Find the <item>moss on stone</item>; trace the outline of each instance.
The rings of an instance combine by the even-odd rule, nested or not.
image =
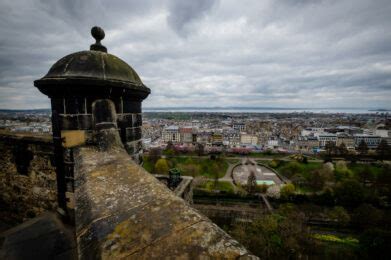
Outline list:
[[[101,257],[105,259],[121,258],[144,259],[154,258],[165,259],[181,258],[188,259],[210,258],[217,259],[232,259],[248,255],[247,250],[208,219],[193,209],[184,201],[176,196],[165,186],[138,165],[131,161],[125,150],[112,152],[104,152],[92,147],[81,147],[75,153],[75,176],[77,185],[75,190],[76,204],[76,218],[77,234],[80,253],[82,258],[88,258],[91,253],[91,248],[99,248]]]

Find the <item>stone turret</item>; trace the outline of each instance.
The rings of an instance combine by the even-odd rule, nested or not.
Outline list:
[[[133,130],[141,128],[141,101],[151,92],[142,83],[135,72],[125,63],[114,56],[107,54],[106,49],[100,42],[104,35],[103,29],[93,28],[92,33],[97,42],[91,46],[91,50],[73,54],[62,59],[53,66],[45,77],[35,82],[36,86],[51,98],[53,114],[52,119],[56,161],[60,213],[71,218],[71,225],[58,219],[58,214],[49,213],[31,220],[0,235],[0,259],[258,259],[235,240],[204,216],[198,212],[130,158],[129,153],[135,157],[139,151],[137,145],[142,135]],[[171,174],[177,176],[172,180],[179,181],[179,172]]]
[[[55,159],[57,172],[58,202],[60,211],[66,215],[73,207],[74,180],[73,175],[73,148],[79,145],[98,143],[93,133],[94,127],[92,112],[95,100],[106,99],[111,100],[115,106],[116,118],[116,124],[119,130],[121,140],[126,150],[137,163],[141,161],[142,146],[141,141],[141,127],[142,123],[141,108],[141,103],[150,93],[150,89],[145,86],[134,69],[121,59],[107,52],[107,48],[100,43],[106,34],[100,27],[93,27],[90,32],[97,42],[90,46],[90,50],[73,53],[62,58],[53,65],[44,77],[33,82],[37,88],[51,99],[53,134],[55,149]]]

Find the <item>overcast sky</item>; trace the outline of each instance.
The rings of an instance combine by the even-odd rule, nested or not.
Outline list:
[[[33,81],[45,75],[53,63],[69,53],[87,49],[94,42],[90,35],[91,26],[98,25],[106,31],[106,37],[102,42],[110,52],[128,63],[138,72],[143,82],[153,91],[143,103],[143,107],[208,106],[307,107],[346,107],[391,108],[391,0],[385,0],[239,0],[175,0],[169,1],[65,0],[0,0],[0,109],[49,108],[48,98],[33,87]]]

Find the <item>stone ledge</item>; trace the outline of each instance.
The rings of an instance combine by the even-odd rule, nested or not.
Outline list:
[[[27,133],[12,132],[1,130],[0,131],[0,139],[7,140],[16,140],[24,141],[30,143],[44,143],[51,144],[53,143],[52,136],[51,134],[47,134]]]
[[[232,259],[241,258],[258,259],[253,256],[241,245],[222,230],[184,201],[178,197],[154,177],[132,161],[124,150],[100,151],[93,147],[82,147],[75,150],[75,212],[76,230],[79,258],[84,259],[96,258],[111,259],[115,258],[148,259],[152,258],[167,259],[179,258],[184,259]]]

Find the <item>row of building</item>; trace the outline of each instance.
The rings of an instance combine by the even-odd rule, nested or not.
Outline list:
[[[376,129],[371,131],[354,127],[341,127],[329,129],[323,128],[309,128],[303,129],[298,137],[292,140],[285,140],[284,138],[273,136],[267,136],[265,139],[260,132],[253,134],[245,132],[245,124],[233,124],[230,128],[214,129],[201,129],[191,126],[184,126],[180,127],[175,125],[164,127],[162,133],[162,141],[165,143],[171,142],[175,144],[191,144],[200,143],[209,146],[223,146],[228,148],[243,147],[253,147],[257,149],[265,149],[269,148],[274,149],[297,150],[312,152],[317,152],[323,150],[329,141],[339,147],[343,142],[348,150],[355,150],[363,140],[366,143],[369,149],[376,149],[383,138],[391,145],[390,131],[385,129]]]
[[[333,129],[317,128],[309,128],[302,130],[301,135],[298,139],[296,143],[296,149],[300,150],[311,151],[316,151],[320,149],[324,149],[329,141],[335,145],[340,146],[343,142],[348,150],[353,150],[357,149],[361,142],[364,141],[369,149],[376,149],[380,143],[382,139],[386,140],[389,145],[391,145],[390,131],[386,129],[373,129],[375,130],[362,129],[355,127],[338,127]]]
[[[164,128],[162,134],[162,138],[165,143],[169,142],[176,143],[194,143],[211,144],[217,146],[227,146],[234,147],[244,145],[259,145],[259,140],[258,136],[242,132],[240,132],[244,130],[244,124],[237,124],[231,129],[219,129],[209,130],[205,129],[199,130],[198,128],[190,127],[180,127],[173,125]]]
[[[51,133],[51,124],[49,120],[44,122],[22,122],[18,120],[0,120],[0,129],[4,129],[9,131],[12,132],[22,132],[41,133]]]

